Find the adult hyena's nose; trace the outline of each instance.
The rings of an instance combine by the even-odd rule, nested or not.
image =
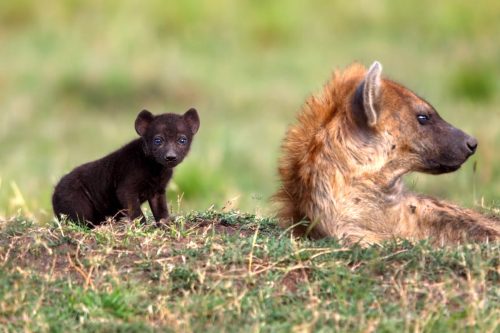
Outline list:
[[[477,148],[478,144],[477,140],[473,137],[468,137],[466,140],[465,144],[468,149],[470,155],[474,154]]]

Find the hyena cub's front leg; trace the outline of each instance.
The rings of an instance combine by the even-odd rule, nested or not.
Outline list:
[[[471,210],[459,207],[453,204],[428,197],[418,196],[408,202],[404,208],[406,212],[403,216],[411,227],[408,228],[413,237],[422,238],[430,238],[435,242],[439,244],[459,243],[465,241],[475,241],[479,242],[500,240],[500,218],[496,217],[488,217]]]
[[[155,221],[158,226],[168,222],[169,214],[166,199],[165,191],[161,191],[153,195],[148,201],[152,211]]]

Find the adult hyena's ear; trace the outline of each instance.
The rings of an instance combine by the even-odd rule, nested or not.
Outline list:
[[[183,116],[190,128],[193,135],[198,131],[200,124],[200,120],[196,109],[192,108],[190,108]]]
[[[146,132],[149,125],[153,120],[154,118],[153,114],[147,110],[142,110],[138,115],[135,122],[135,128],[137,133],[141,136],[143,136]]]
[[[363,108],[367,123],[371,127],[375,126],[377,122],[378,114],[377,108],[379,104],[380,95],[382,66],[377,60],[370,67],[367,72],[364,79],[358,87],[355,96],[355,102]]]

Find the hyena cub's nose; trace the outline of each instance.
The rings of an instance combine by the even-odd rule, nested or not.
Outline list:
[[[173,162],[177,161],[177,156],[175,155],[167,155],[164,157],[167,162]]]
[[[473,154],[475,152],[478,145],[478,143],[476,139],[472,137],[469,137],[466,141],[466,145],[470,152],[470,154]]]

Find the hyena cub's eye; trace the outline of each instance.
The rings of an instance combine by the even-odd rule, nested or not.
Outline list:
[[[419,114],[418,116],[417,114],[417,119],[420,124],[423,125],[427,124],[429,122],[430,118],[428,115],[423,114]]]
[[[155,137],[153,140],[154,145],[158,146],[162,144],[163,143],[163,139],[160,137]]]
[[[182,136],[178,138],[177,142],[182,145],[183,145],[187,144],[188,140],[187,137],[183,136]]]

